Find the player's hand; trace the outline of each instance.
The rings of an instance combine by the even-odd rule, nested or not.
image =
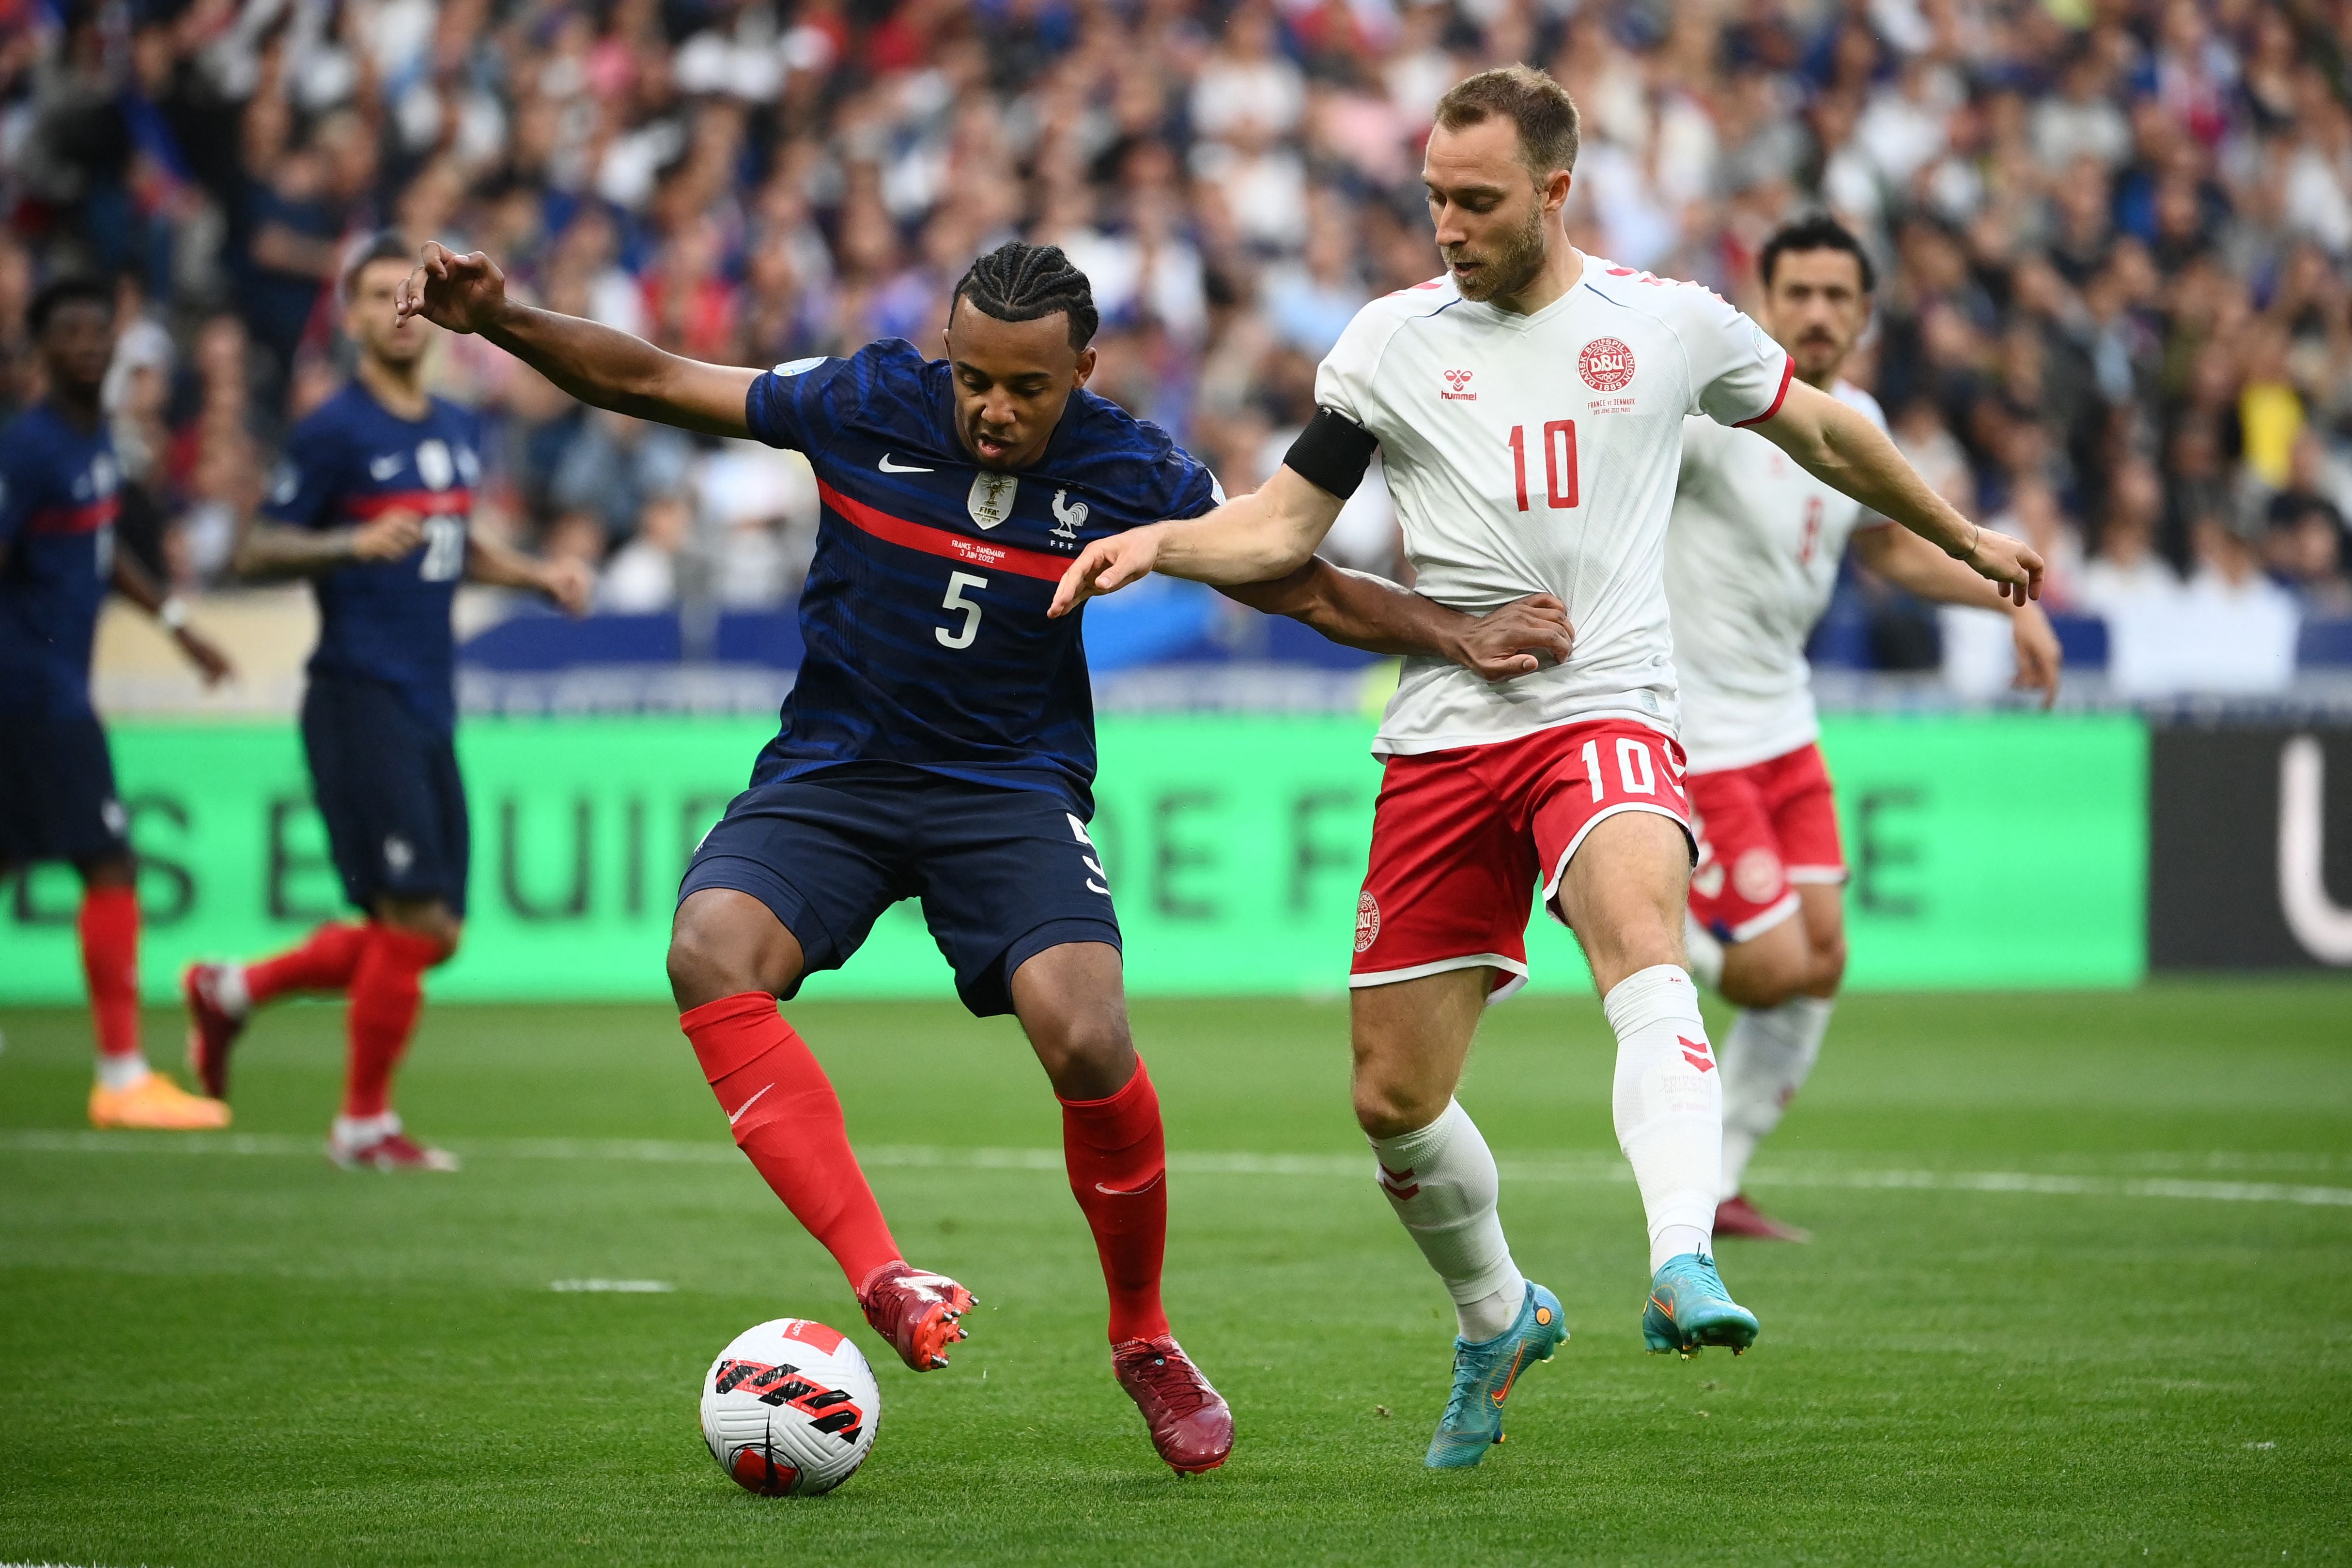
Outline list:
[[[576,617],[584,615],[590,608],[595,585],[593,575],[583,561],[572,557],[545,562],[541,578],[541,590],[567,614]]]
[[[460,256],[434,241],[424,245],[419,266],[404,280],[395,295],[396,319],[404,321],[418,315],[451,331],[475,333],[492,324],[507,306],[503,272],[484,254],[478,251]]]
[[[2012,686],[2019,690],[2039,690],[2042,695],[2042,707],[2047,711],[2054,703],[2060,683],[2063,650],[2046,615],[2038,606],[2028,604],[2011,617],[2016,670]]]
[[[418,512],[404,508],[385,513],[353,529],[350,548],[355,559],[364,562],[382,562],[401,559],[423,544],[425,537],[424,518]]]
[[[1158,525],[1130,530],[1090,543],[1063,575],[1048,611],[1049,619],[1066,615],[1088,599],[1111,593],[1141,579],[1153,570],[1159,555],[1160,534]]]
[[[1566,664],[1574,646],[1574,632],[1562,601],[1551,594],[1536,594],[1515,601],[1473,621],[1459,636],[1450,653],[1453,659],[1489,681],[1502,681],[1534,673],[1547,663],[1556,665]]]
[[[205,686],[212,687],[233,676],[236,671],[226,654],[212,642],[192,627],[184,625],[173,631],[173,636],[183,653],[196,668]]]
[[[2041,556],[2022,541],[1990,529],[1979,529],[1974,548],[1962,559],[1981,576],[1994,582],[2004,599],[2021,606],[2040,596],[2045,567]]]

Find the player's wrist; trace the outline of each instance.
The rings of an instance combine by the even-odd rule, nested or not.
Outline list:
[[[1970,531],[1963,547],[1956,549],[1948,544],[1945,548],[1947,554],[1952,559],[1965,562],[1972,561],[1981,542],[1984,529],[1980,524],[1971,522],[1969,526]]]
[[[155,608],[154,618],[164,630],[176,635],[185,632],[189,620],[189,609],[184,600],[174,592],[165,596]]]

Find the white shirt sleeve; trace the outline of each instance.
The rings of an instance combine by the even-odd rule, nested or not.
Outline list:
[[[1339,413],[1361,428],[1370,430],[1371,384],[1381,350],[1391,335],[1389,315],[1369,305],[1359,311],[1318,368],[1315,392],[1317,406]]]
[[[1738,426],[1759,423],[1778,412],[1793,369],[1789,357],[1752,319],[1711,291],[1694,284],[1674,289],[1679,309],[1675,325],[1688,358],[1693,401],[1686,413],[1705,414],[1722,424]]]

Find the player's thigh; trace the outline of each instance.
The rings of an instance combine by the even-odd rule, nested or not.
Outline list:
[[[1137,1061],[1126,1006],[1120,950],[1100,941],[1065,941],[1034,953],[1012,971],[1009,987],[1012,1008],[1058,1095],[1066,1100],[1099,1100],[1118,1093],[1133,1076]]]
[[[837,967],[861,946],[879,914],[911,891],[890,845],[908,830],[896,804],[877,791],[850,784],[829,786],[812,780],[759,785],[738,797],[698,846],[682,877],[668,961],[673,987],[682,1007],[745,990],[762,988],[789,1000],[807,973]]]
[[[1109,953],[1055,961],[1055,969],[1087,985],[1096,1022],[1117,984],[1118,956],[1122,942],[1107,873],[1085,821],[1056,794],[941,780],[915,791],[917,828],[912,861],[928,928],[954,973],[959,998],[978,1017],[1018,1011],[1012,980],[1021,970],[1055,948],[1075,945],[1108,948]]]
[[[1691,850],[1687,834],[1678,819],[1652,810],[1627,810],[1595,822],[1568,862],[1555,894],[1561,916],[1578,936],[1600,993],[1605,996],[1618,982],[1643,968],[1683,963],[1682,915],[1687,895]]]
[[[1443,1113],[1459,1082],[1475,1030],[1493,989],[1496,972],[1484,966],[1444,970],[1406,980],[1350,988],[1353,1103],[1360,1125],[1375,1137],[1391,1137],[1428,1125]]]
[[[1522,986],[1528,974],[1525,937],[1537,868],[1533,847],[1486,779],[1492,759],[1480,747],[1388,758],[1376,806],[1367,875],[1359,899],[1350,989],[1383,989],[1454,971],[1469,971],[1497,999]]]
[[[1801,920],[1811,952],[1813,973],[1804,988],[1809,995],[1832,996],[1842,987],[1848,956],[1843,914],[1843,884],[1815,883],[1801,884],[1797,890],[1801,902]]]

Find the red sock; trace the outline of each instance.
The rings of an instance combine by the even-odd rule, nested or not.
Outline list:
[[[140,913],[134,887],[100,885],[87,888],[79,914],[79,935],[98,1049],[103,1056],[116,1057],[138,1054],[142,1050],[139,1008],[138,967]]]
[[[855,1290],[876,1269],[902,1258],[849,1144],[840,1102],[819,1063],[767,993],[746,991],[683,1012],[680,1021],[740,1146],[797,1219],[832,1253]]]
[[[406,1048],[422,1005],[421,976],[445,956],[441,943],[430,937],[373,922],[364,929],[362,947],[351,976],[347,1019],[349,1041],[346,1090],[341,1114],[353,1118],[377,1116],[388,1109],[391,1078]]]
[[[1072,1190],[1094,1233],[1109,1297],[1109,1337],[1113,1343],[1166,1334],[1170,1330],[1160,1296],[1166,1228],[1165,1143],[1158,1097],[1139,1057],[1133,1077],[1117,1094],[1097,1101],[1062,1101],[1066,1161]]]
[[[244,976],[250,1006],[257,1007],[292,991],[342,991],[351,986],[368,940],[368,927],[330,921],[315,929],[298,947],[247,966]]]

